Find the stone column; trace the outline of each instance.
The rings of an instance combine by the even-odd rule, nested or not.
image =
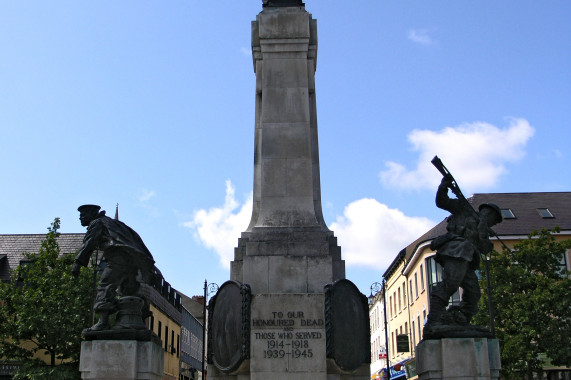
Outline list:
[[[250,224],[243,234],[235,251],[235,258],[231,265],[231,279],[249,284],[253,293],[321,293],[324,285],[345,277],[345,268],[336,239],[324,222],[321,206],[317,123],[315,93],[315,74],[317,54],[317,24],[303,6],[266,7],[252,24],[252,46],[254,69],[256,76],[256,101],[254,169],[254,204]]]

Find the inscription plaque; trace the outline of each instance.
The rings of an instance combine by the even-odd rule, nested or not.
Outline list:
[[[317,372],[325,370],[325,325],[323,295],[296,294],[268,295],[256,295],[253,300],[251,324],[251,346],[252,370],[256,372],[267,372],[279,370],[286,372],[307,372],[309,368]]]

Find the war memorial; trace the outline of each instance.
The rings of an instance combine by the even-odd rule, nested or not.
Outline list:
[[[239,239],[231,264],[230,279],[221,286],[208,305],[208,378],[215,380],[365,380],[370,378],[370,341],[368,300],[345,275],[345,266],[334,232],[328,229],[322,214],[320,182],[315,77],[318,45],[317,24],[301,0],[266,0],[251,27],[253,64],[255,75],[255,123],[253,207],[250,223]],[[118,261],[100,282],[98,298],[99,323],[84,331],[86,340],[82,347],[80,368],[83,379],[160,379],[163,365],[161,344],[156,336],[144,328],[145,300],[139,298],[133,285],[134,274],[148,266],[152,260],[134,234],[135,244],[127,243],[119,247],[109,246],[105,253],[111,258],[121,252],[139,257],[130,269]],[[483,331],[460,328],[454,319],[462,315],[460,311],[451,316],[440,298],[434,300],[431,324],[417,350],[419,379],[495,379],[500,369],[498,342]],[[109,223],[108,229],[119,228],[118,235],[125,236],[125,229],[105,219],[97,221],[98,205],[80,206],[80,212],[94,212],[85,222],[89,231],[95,223]],[[90,247],[86,240],[76,263],[83,266]],[[122,287],[117,305],[109,301],[109,292]],[[453,188],[451,178],[444,176],[442,188]],[[117,322],[113,327],[107,319],[111,313],[117,313]],[[452,319],[453,329],[442,322],[445,315]]]

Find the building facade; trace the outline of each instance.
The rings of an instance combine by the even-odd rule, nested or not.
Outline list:
[[[371,379],[382,378],[382,371],[387,369],[387,360],[385,319],[384,308],[383,291],[382,289],[375,294],[371,294],[369,301],[369,314],[371,338],[371,366],[370,364]]]
[[[404,360],[414,369],[415,348],[422,338],[422,332],[429,310],[429,301],[432,288],[442,280],[442,268],[434,260],[435,251],[430,249],[430,241],[446,232],[446,219],[445,219],[401,251],[396,257],[383,276],[387,284],[387,318],[389,333],[389,357],[391,365]],[[467,200],[476,208],[483,203],[496,203],[500,208],[504,218],[503,222],[493,227],[498,236],[491,238],[495,250],[502,251],[502,243],[510,247],[522,239],[526,239],[532,231],[544,228],[551,230],[557,226],[562,230],[556,236],[556,240],[571,239],[571,192],[551,192],[547,193],[495,193],[475,194]],[[410,352],[397,352],[396,336],[405,333],[409,342]],[[570,259],[570,252],[562,252],[562,267],[571,270]],[[459,303],[461,295],[461,289],[450,298],[450,304]],[[545,368],[549,372],[571,371],[567,368]]]
[[[161,338],[164,351],[164,366],[163,380],[177,380],[181,378],[193,379],[189,376],[189,372],[181,372],[181,368],[185,368],[186,356],[182,354],[181,339],[186,330],[192,332],[193,347],[190,353],[194,360],[191,367],[197,369],[201,367],[201,363],[195,363],[202,358],[196,351],[196,347],[202,347],[202,334],[197,332],[202,329],[201,312],[196,319],[191,313],[197,313],[197,308],[188,306],[191,311],[183,308],[182,301],[183,297],[188,298],[171,286],[164,278],[156,266],[154,267],[155,281],[152,285],[142,284],[141,293],[146,296],[149,301],[152,314],[146,321],[149,328]],[[25,261],[24,252],[33,253],[38,252],[46,234],[0,234],[0,280],[6,282],[10,281],[10,275],[13,270]],[[60,234],[57,240],[60,247],[61,254],[74,254],[81,247],[83,240],[84,233],[74,233],[72,234]],[[0,380],[12,378],[10,375],[19,364],[3,361],[0,357]]]

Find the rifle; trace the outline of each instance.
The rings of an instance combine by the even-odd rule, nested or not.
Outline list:
[[[452,184],[451,191],[460,199],[467,202],[467,200],[458,186],[457,182],[438,156],[434,156],[431,162],[443,176],[449,178]],[[471,204],[469,208],[472,208]]]
[[[457,182],[438,156],[434,156],[431,162],[438,170],[443,176],[449,178],[452,184],[450,190],[463,202],[465,202],[474,213],[479,220],[479,216],[472,206],[467,200],[458,186]],[[511,252],[512,251],[492,228],[488,226],[488,234],[491,236],[495,236],[497,240],[501,243],[503,247],[507,249]]]

